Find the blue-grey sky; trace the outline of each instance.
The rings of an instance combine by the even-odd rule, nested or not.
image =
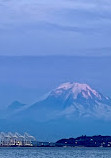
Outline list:
[[[95,0],[91,1],[87,0],[21,0],[0,0],[0,69],[0,96],[1,100],[0,102],[0,106],[4,106],[10,103],[15,100],[19,100],[25,103],[29,104],[36,101],[38,98],[51,90],[63,82],[72,81],[81,82],[85,82],[89,84],[103,92],[111,97],[111,89],[110,85],[111,75],[110,76],[111,58],[108,57],[111,56],[111,0]],[[2,57],[5,56],[28,56],[39,56],[37,57],[27,57],[29,58],[22,57],[18,58],[14,57]],[[90,58],[87,56],[96,56]],[[42,58],[38,57],[40,56],[45,56]],[[64,56],[72,56],[68,58]],[[79,56],[80,58],[76,57],[74,56]],[[104,58],[103,56],[109,56]],[[59,55],[63,55],[59,57]]]
[[[38,99],[39,99],[49,92],[57,87],[62,83],[67,82],[74,82],[87,83],[93,88],[101,92],[106,96],[110,96],[111,98],[111,72],[110,74],[111,68],[111,57],[77,57],[71,56],[73,57],[57,56],[48,56],[46,57],[0,57],[0,108],[6,106],[7,106],[14,101],[17,100],[23,103],[29,104],[29,105],[34,103],[38,101]]]
[[[58,0],[0,0],[0,55],[61,55],[83,55],[87,56],[91,55],[98,56],[104,55],[107,56],[111,55],[111,1],[109,0]]]

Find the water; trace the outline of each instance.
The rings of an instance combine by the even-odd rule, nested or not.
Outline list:
[[[111,148],[0,148],[0,158],[110,158],[111,156]]]

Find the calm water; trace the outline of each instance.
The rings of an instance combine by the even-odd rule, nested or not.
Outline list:
[[[0,158],[111,158],[111,148],[0,148]]]

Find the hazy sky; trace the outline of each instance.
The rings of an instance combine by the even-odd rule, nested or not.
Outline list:
[[[111,55],[111,0],[91,0],[93,1],[87,0],[0,0],[0,55],[54,55],[52,54],[59,55],[59,54],[68,55]]]
[[[75,82],[86,83],[88,84],[93,88],[101,92],[106,96],[110,96],[111,98],[111,72],[110,74],[111,66],[111,57],[66,57],[62,56],[60,57],[54,56],[50,57],[48,56],[46,57],[0,57],[0,108],[4,106],[8,106],[13,101],[17,100],[23,103],[30,104],[34,103],[38,101],[38,98],[44,97],[44,94],[46,94],[57,87],[62,83],[67,82]]]
[[[63,82],[71,81],[84,82],[89,84],[103,92],[111,97],[111,88],[109,84],[111,80],[110,70],[111,66],[111,58],[101,58],[101,56],[111,56],[111,1],[109,0],[47,0],[0,0],[0,55],[17,56],[30,55],[34,56],[38,56],[42,55],[47,57],[42,58],[36,57],[38,58],[8,58],[0,57],[0,96],[1,100],[0,102],[0,106],[7,105],[15,100],[19,100],[26,103],[31,103],[37,100],[38,97],[48,92]],[[87,56],[100,56],[100,58],[87,58]],[[86,56],[86,58],[79,58],[74,57],[75,55],[82,56]],[[71,58],[62,57],[66,55],[74,56]],[[50,57],[47,55],[54,55],[54,57]],[[57,56],[59,55],[63,55],[59,58]]]

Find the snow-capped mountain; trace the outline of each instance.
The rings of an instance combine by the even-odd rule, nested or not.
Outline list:
[[[25,115],[23,116],[31,116],[32,119],[38,120],[47,120],[65,117],[65,118],[70,119],[78,119],[85,118],[102,119],[111,120],[111,99],[108,97],[106,97],[94,89],[92,89],[89,85],[85,84],[77,83],[72,83],[68,82],[62,84],[58,87],[50,92],[46,99],[43,100],[34,104],[29,108],[25,111]]]
[[[32,105],[26,109],[24,109],[17,115],[17,112],[15,117],[18,117],[24,119],[30,119],[38,121],[43,121],[56,119],[60,118],[73,119],[83,119],[89,118],[94,119],[111,120],[111,100],[110,98],[103,95],[94,89],[93,89],[88,85],[87,84],[75,83],[68,82],[62,84],[50,92],[48,96],[45,99],[38,102]],[[10,113],[14,113],[12,111],[15,111],[15,109],[11,108],[12,109]],[[18,101],[16,104],[14,102],[14,106],[15,108],[15,105],[18,106]]]
[[[4,129],[4,124],[7,131],[8,130],[12,129],[16,130],[20,129],[20,131],[26,130],[30,130],[34,132],[37,134],[44,135],[44,131],[49,135],[53,136],[53,138],[55,134],[57,138],[60,134],[61,132],[61,137],[66,136],[70,136],[74,134],[75,132],[77,135],[86,134],[100,134],[104,133],[109,134],[111,131],[109,128],[111,121],[111,100],[110,98],[105,96],[88,85],[86,84],[77,83],[73,83],[67,82],[69,83],[64,83],[59,86],[50,92],[46,98],[42,100],[37,102],[34,104],[22,109],[15,112],[15,107],[24,107],[24,105],[17,102],[14,103],[8,108],[12,110],[11,111],[7,116],[6,120],[5,118],[0,120],[0,125],[1,129]]]
[[[111,101],[110,98],[106,97],[105,97],[100,93],[93,89],[88,85],[87,84],[73,83],[67,82],[69,83],[64,83],[62,84],[57,88],[50,93],[50,96],[61,97],[65,100],[64,101],[70,98],[72,98],[72,100],[76,100],[83,99],[87,101],[90,100],[103,102],[107,101],[105,102]]]
[[[106,97],[97,91],[93,89],[88,85],[86,84],[77,83],[73,83],[67,82],[69,83],[64,83],[62,84],[51,92],[46,100],[47,103],[48,101],[48,105],[52,106],[56,108],[62,108],[61,112],[58,112],[60,116],[61,115],[65,115],[69,117],[75,116],[81,117],[79,116],[89,117],[93,117],[109,119],[111,116],[111,99],[108,97]]]

